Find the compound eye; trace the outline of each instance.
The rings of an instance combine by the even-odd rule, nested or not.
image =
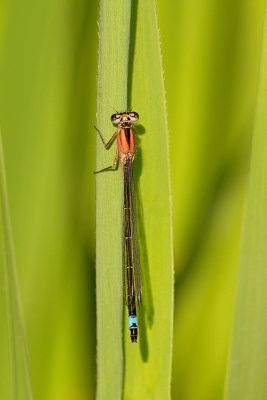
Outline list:
[[[119,114],[114,114],[111,116],[111,120],[113,124],[118,124],[120,121],[121,115]]]
[[[137,112],[131,112],[129,115],[131,119],[131,121],[135,122],[136,121],[139,119],[139,116]]]

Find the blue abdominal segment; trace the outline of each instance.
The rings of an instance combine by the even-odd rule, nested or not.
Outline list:
[[[136,328],[137,328],[137,317],[135,316],[129,316],[128,319],[129,317],[128,321],[129,319],[129,329]]]

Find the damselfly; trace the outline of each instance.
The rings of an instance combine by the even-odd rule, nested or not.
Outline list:
[[[118,127],[118,128],[106,144],[100,131],[95,127],[106,149],[110,146],[115,138],[117,138],[117,149],[113,165],[112,165],[94,173],[115,169],[119,158],[122,162],[122,166],[124,185],[124,200],[123,204],[124,224],[124,238],[123,261],[125,289],[126,304],[128,308],[129,329],[130,337],[132,342],[137,342],[138,328],[136,310],[136,305],[140,306],[142,299],[142,290],[140,272],[139,251],[138,247],[136,218],[135,207],[134,190],[132,164],[135,157],[135,132],[132,123],[139,119],[139,115],[135,112],[114,113],[111,117],[111,122]]]

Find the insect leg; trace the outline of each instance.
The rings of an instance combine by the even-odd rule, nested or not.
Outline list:
[[[107,144],[105,141],[102,134],[99,129],[95,126],[94,127],[99,134],[100,137],[106,149],[109,147],[117,135],[117,129],[115,132],[112,136],[108,141]]]
[[[113,163],[114,164],[110,166],[105,168],[98,171],[95,171],[94,174],[95,174],[109,170],[113,170],[116,169],[117,164],[118,160],[118,156],[119,152],[118,153],[118,149],[117,147],[115,158]]]

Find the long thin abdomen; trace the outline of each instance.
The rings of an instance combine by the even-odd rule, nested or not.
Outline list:
[[[129,325],[129,331],[132,342],[137,342],[137,335],[138,329],[137,325],[136,308],[135,290],[134,281],[134,272],[133,259],[132,242],[131,219],[131,203],[130,198],[131,194],[130,189],[131,191],[132,168],[127,168],[127,161],[124,167],[124,206],[125,228],[125,242],[126,264],[126,277],[127,285],[126,290],[128,311]],[[132,162],[129,159],[128,162]]]

